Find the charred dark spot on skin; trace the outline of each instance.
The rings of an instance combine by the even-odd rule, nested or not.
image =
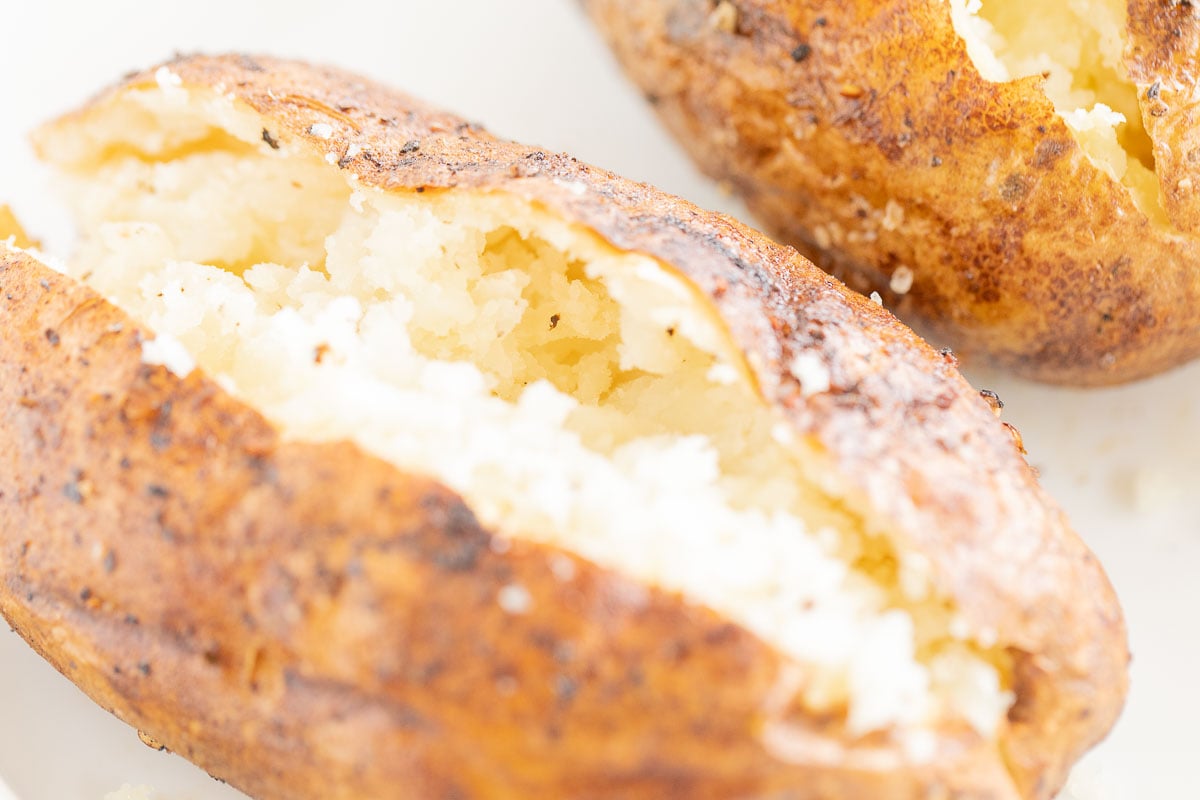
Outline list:
[[[562,704],[568,703],[574,699],[579,690],[579,683],[566,674],[560,674],[556,676],[554,683],[554,692],[556,701]]]
[[[203,658],[206,664],[210,666],[219,666],[222,661],[222,654],[219,644],[211,644],[203,650]]]
[[[476,564],[483,549],[487,547],[491,538],[480,529],[473,513],[463,504],[455,503],[449,511],[444,537],[452,543],[452,548],[441,550],[435,557],[435,562],[440,566],[451,571],[464,571],[472,569]]]
[[[1036,168],[1043,169],[1049,168],[1071,150],[1073,143],[1069,141],[1058,139],[1047,139],[1038,143],[1035,149],[1032,165]]]
[[[1003,181],[1000,187],[1000,196],[1003,201],[1009,204],[1017,204],[1028,194],[1029,188],[1028,183],[1024,177],[1016,172],[1006,177]]]
[[[549,322],[549,330],[555,330],[561,319],[561,315],[557,314],[551,315]]]

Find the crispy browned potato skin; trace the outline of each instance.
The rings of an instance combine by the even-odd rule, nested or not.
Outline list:
[[[702,169],[729,183],[768,228],[862,291],[878,290],[899,315],[967,358],[995,363],[1034,380],[1077,385],[1112,384],[1152,375],[1200,355],[1200,95],[1194,91],[1200,71],[1200,14],[1192,3],[1129,2],[1131,46],[1126,61],[1138,88],[1148,131],[1151,135],[1170,228],[1157,228],[1134,206],[1126,189],[1091,164],[1033,77],[999,85],[981,79],[953,28],[948,3],[914,0],[738,0],[735,30],[715,24],[712,0],[581,0],[628,72]],[[902,265],[914,271],[912,290],[902,296],[889,291],[890,276]],[[884,228],[867,207],[882,211],[890,199],[904,212],[901,224]]]
[[[398,191],[473,190],[511,193],[591,228],[617,247],[649,254],[687,275],[714,304],[745,354],[762,392],[849,482],[849,502],[929,560],[935,584],[976,630],[990,629],[1013,660],[1017,703],[994,741],[948,723],[938,727],[935,763],[917,766],[885,735],[850,742],[839,720],[776,704],[783,657],[747,631],[685,601],[551,549],[518,541],[501,548],[453,492],[361,453],[355,446],[284,443],[270,424],[197,371],[184,380],[141,362],[140,327],[89,289],[15,251],[0,256],[0,412],[8,422],[0,431],[0,613],[51,662],[113,713],[222,778],[260,798],[424,797],[719,798],[1048,798],[1077,757],[1108,730],[1124,699],[1128,655],[1122,616],[1104,573],[1039,487],[1012,437],[953,366],[882,309],[852,293],[796,254],[731,220],[562,156],[506,142],[357,76],[273,59],[238,57],[184,59],[170,65],[187,86],[219,86],[262,114],[265,138],[324,154],[359,147],[340,163],[364,184]],[[802,351],[818,354],[831,371],[831,391],[807,398],[784,365]],[[813,747],[784,755],[764,744],[763,730],[782,723],[813,737]],[[533,598],[529,614],[506,614],[496,602],[501,587],[516,583]],[[565,556],[576,565],[572,581],[556,579],[550,561]],[[82,124],[112,93],[56,125]],[[306,133],[318,121],[335,128],[328,141]],[[150,72],[128,79],[126,86],[146,86]]]

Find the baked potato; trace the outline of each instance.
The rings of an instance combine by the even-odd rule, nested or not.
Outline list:
[[[197,55],[134,76],[37,134],[38,152],[60,170],[81,227],[77,253],[58,271],[11,247],[0,260],[0,414],[0,612],[30,644],[103,706],[162,745],[257,798],[1015,798],[1050,798],[1075,759],[1108,730],[1123,703],[1128,656],[1122,615],[1103,571],[1038,484],[1014,436],[944,354],[798,255],[731,220],[554,153],[499,140],[456,118],[352,74],[263,57]]]
[[[703,170],[730,185],[771,231],[862,292],[879,291],[887,305],[938,344],[950,345],[962,356],[1042,381],[1085,386],[1118,383],[1164,371],[1200,354],[1200,64],[1200,8],[1189,2],[1065,0],[1035,4],[967,0],[582,0],[627,71]]]

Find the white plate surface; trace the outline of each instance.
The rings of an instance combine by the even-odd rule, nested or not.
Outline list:
[[[564,0],[467,0],[348,2],[214,0],[187,4],[125,0],[32,3],[6,0],[0,6],[6,37],[0,52],[0,85],[4,106],[0,128],[0,201],[10,201],[37,232],[55,242],[64,228],[46,177],[34,163],[23,137],[34,124],[70,107],[132,67],[148,65],[179,51],[261,51],[334,63],[372,75],[478,121],[500,134],[562,151],[744,218],[744,211],[696,173],[659,128],[648,109],[624,81],[572,2]],[[1194,498],[1200,495],[1200,364],[1129,388],[1080,392],[1031,386],[1002,375],[975,374],[976,383],[997,390],[1007,403],[1006,418],[1019,426],[1043,479],[1105,563],[1124,601],[1132,632],[1134,684],[1126,714],[1112,736],[1081,765],[1074,786],[1079,798],[1200,798],[1195,759],[1200,752],[1200,642],[1197,619],[1200,609],[1200,515]],[[98,710],[5,630],[0,633],[0,775],[20,800],[97,800],[126,783],[153,786],[162,800],[227,800],[242,797],[179,760],[144,748],[132,732]],[[0,800],[10,799],[0,782]]]

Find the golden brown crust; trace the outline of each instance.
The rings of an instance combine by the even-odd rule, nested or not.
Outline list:
[[[518,543],[498,553],[458,497],[343,446],[283,445],[266,422],[197,374],[184,381],[142,364],[134,324],[86,289],[16,254],[5,257],[0,273],[7,325],[0,351],[0,410],[14,423],[0,440],[0,463],[15,465],[0,487],[0,548],[7,577],[1,610],[49,658],[118,715],[259,797],[368,795],[403,778],[415,796],[746,797],[1000,798],[1049,796],[1077,756],[1107,731],[1123,702],[1127,657],[1123,621],[1106,577],[1040,489],[1012,439],[953,366],[880,308],[854,294],[798,256],[735,222],[561,156],[502,141],[397,93],[341,72],[263,58],[195,58],[171,64],[186,86],[220,87],[263,115],[268,141],[338,153],[363,184],[399,191],[454,188],[507,192],[588,226],[617,247],[653,255],[686,275],[711,297],[754,370],[764,396],[825,451],[850,488],[846,500],[893,534],[898,547],[927,557],[935,584],[976,631],[992,631],[1014,658],[1019,702],[995,743],[960,730],[941,730],[936,764],[917,767],[892,743],[848,743],[830,721],[768,708],[783,661],[762,642],[706,612],[577,560],[578,578],[565,585],[553,578],[547,549]],[[800,353],[816,353],[831,372],[831,391],[807,398],[786,365]],[[835,751],[770,747],[762,734],[775,721],[815,734]],[[514,580],[531,592],[534,613],[508,616],[495,603],[498,589]],[[72,126],[112,99],[111,93],[57,126]],[[148,676],[123,653],[152,652]],[[328,140],[308,133],[315,122],[334,128]],[[18,531],[45,531],[27,550]],[[138,626],[121,627],[128,609],[137,609]],[[152,81],[148,73],[128,79],[127,88]]]
[[[1196,86],[1200,17],[1192,3],[1130,2],[1131,47],[1127,58],[1151,136],[1171,228],[1158,227],[1134,206],[1127,190],[1092,165],[1033,77],[996,85],[980,77],[951,23],[949,4],[915,0],[808,1],[739,0],[735,31],[711,24],[711,0],[582,0],[631,76],[644,89],[665,121],[704,169],[731,184],[770,228],[864,291],[878,290],[900,314],[965,355],[993,361],[1025,376],[1056,383],[1095,385],[1133,380],[1182,363],[1200,354],[1200,189]],[[901,266],[913,270],[912,290],[902,296],[888,290],[891,277]]]

